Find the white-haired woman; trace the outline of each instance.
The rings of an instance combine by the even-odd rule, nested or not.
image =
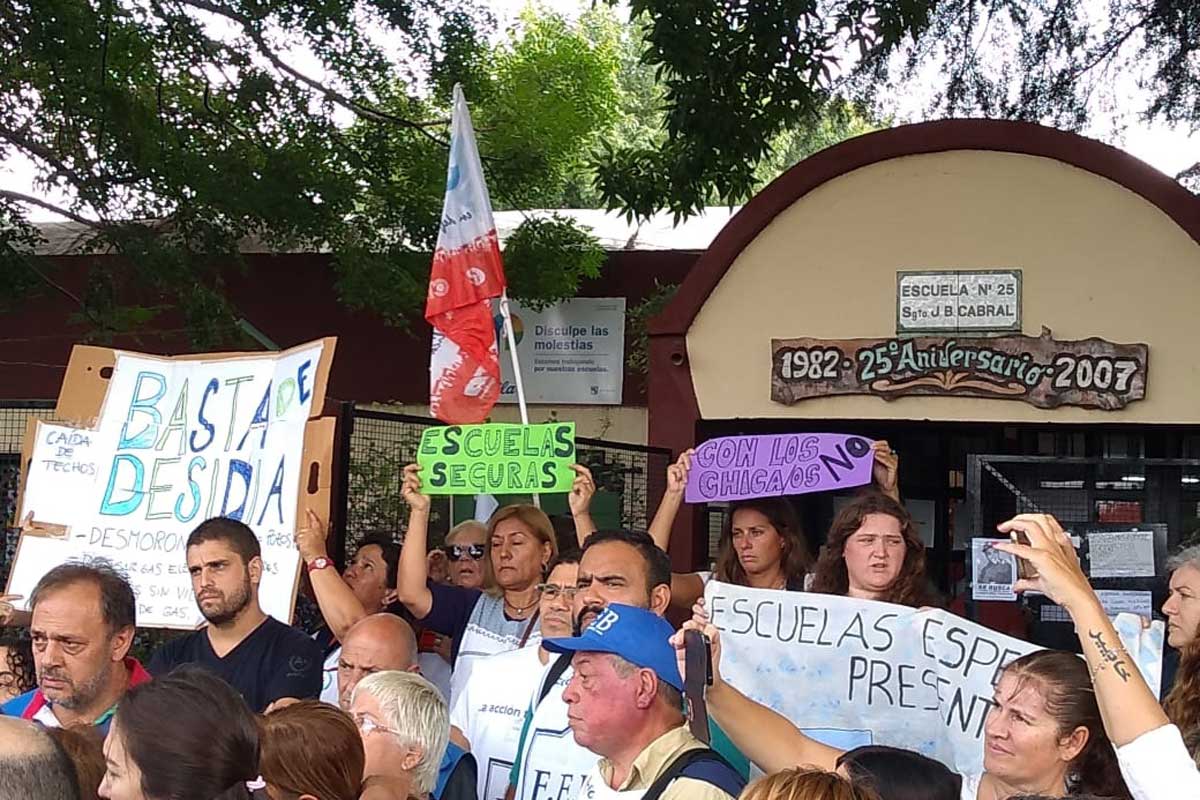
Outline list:
[[[445,699],[434,685],[416,673],[397,671],[382,671],[367,676],[355,687],[351,703],[351,714],[362,736],[366,758],[363,800],[424,800],[430,796],[437,782],[439,767],[447,746],[449,731],[449,713]]]

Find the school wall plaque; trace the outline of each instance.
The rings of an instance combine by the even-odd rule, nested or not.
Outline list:
[[[887,400],[910,395],[961,396],[1024,401],[1036,407],[1050,409],[1065,405],[1116,411],[1134,401],[1144,399],[1148,367],[1147,344],[1119,344],[1096,338],[1073,341],[1057,341],[1045,327],[1040,337],[1015,335],[982,339],[935,336],[830,340],[810,338],[772,339],[771,400],[789,405],[810,398],[844,395],[874,395]]]

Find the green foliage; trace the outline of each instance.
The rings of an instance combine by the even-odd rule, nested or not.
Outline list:
[[[649,371],[648,351],[649,345],[649,321],[663,311],[673,298],[678,288],[678,284],[660,284],[656,281],[654,291],[628,310],[626,324],[628,342],[626,364],[631,371],[646,375]]]
[[[796,164],[815,153],[848,139],[874,131],[886,126],[875,121],[864,108],[836,98],[826,104],[821,115],[809,124],[785,130],[776,136],[769,153],[757,164],[755,171],[756,187],[757,191]]]
[[[598,277],[606,256],[604,251],[587,232],[581,230],[570,220],[556,213],[547,217],[527,219],[509,238],[505,250],[505,268],[514,296],[537,311],[560,300],[572,297],[582,279]]]
[[[753,192],[779,150],[779,136],[821,128],[823,115],[844,98],[854,107],[871,109],[867,117],[887,116],[895,99],[932,91],[925,113],[931,116],[977,116],[1031,120],[1073,130],[1105,117],[1118,129],[1135,115],[1200,129],[1200,6],[1192,0],[1114,0],[1094,3],[1054,0],[845,0],[817,3],[806,0],[631,0],[629,6],[646,33],[645,63],[653,67],[664,87],[665,142],[610,142],[601,154],[596,185],[606,205],[642,218],[665,208],[683,217],[712,202],[741,202]],[[1200,163],[1179,175],[1200,185]]]
[[[851,0],[826,6],[790,0],[735,2],[633,0],[629,8],[646,27],[644,60],[664,86],[666,141],[660,146],[642,143],[607,148],[597,172],[597,185],[606,203],[641,219],[665,207],[681,218],[714,201],[736,203],[748,197],[758,185],[757,165],[766,158],[777,135],[814,123],[834,93],[832,75],[847,44],[866,50],[891,46],[892,39],[917,33],[926,25],[925,4],[908,0]]]
[[[95,261],[82,293],[72,293],[55,280],[52,264],[30,258],[35,232],[24,222],[36,200],[0,189],[0,273],[6,280],[7,302],[39,288],[68,296],[99,339],[145,327],[163,307],[179,308],[197,348],[239,342],[238,316],[224,291],[223,270],[239,262],[240,243],[249,237],[274,249],[328,250],[343,300],[401,325],[421,308],[444,193],[449,88],[460,81],[467,90],[497,206],[525,207],[560,188],[611,121],[616,103],[614,54],[556,16],[526,16],[516,37],[497,45],[488,43],[494,22],[475,5],[457,0],[346,0],[312,3],[275,0],[16,0],[0,8],[0,159],[20,153],[37,164],[40,191],[70,196],[70,206],[57,209],[90,229],[82,250],[118,256]],[[549,262],[566,264],[564,276],[590,274],[592,251],[576,247]],[[543,248],[555,239],[538,232],[526,237]],[[575,288],[565,277],[553,290],[570,294]]]

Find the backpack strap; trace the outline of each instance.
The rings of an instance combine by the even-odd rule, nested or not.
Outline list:
[[[674,780],[681,777],[689,778],[711,784],[732,797],[737,797],[745,786],[747,781],[719,753],[707,747],[687,751],[676,758],[643,794],[642,800],[657,800]]]
[[[565,672],[570,665],[573,653],[561,653],[551,667],[540,689],[537,701],[534,705],[535,710],[548,695],[553,687]]]

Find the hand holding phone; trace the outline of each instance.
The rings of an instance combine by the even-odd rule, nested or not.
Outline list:
[[[1032,579],[1038,577],[1038,572],[1036,566],[1028,560],[1015,555],[1017,566],[1018,577],[1021,579]],[[1010,532],[1010,538],[1013,543],[1028,546],[1030,545],[1030,540],[1028,534],[1023,530],[1019,529],[1015,529]]]

